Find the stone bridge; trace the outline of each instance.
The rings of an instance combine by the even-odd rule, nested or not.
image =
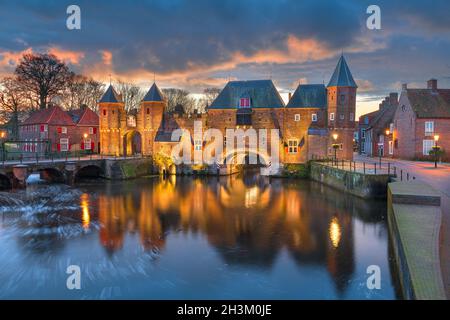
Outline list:
[[[15,162],[10,162],[0,163],[0,190],[7,190],[15,188],[25,188],[27,178],[34,173],[39,173],[41,178],[50,182],[63,183],[71,185],[81,178],[90,177],[99,177],[109,179],[123,179],[132,178],[149,174],[153,172],[152,158],[80,158],[82,159],[52,160],[45,160],[32,162],[26,161],[21,163]]]

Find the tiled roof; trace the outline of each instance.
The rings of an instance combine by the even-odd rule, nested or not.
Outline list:
[[[100,100],[99,103],[116,103],[121,101],[119,94],[116,92],[112,85],[110,85]]]
[[[343,55],[342,54],[335,69],[333,74],[327,87],[337,86],[352,87],[357,87],[352,75]]]
[[[64,125],[75,125],[70,115],[57,106],[54,106],[49,108],[40,110],[34,112],[22,123],[23,125],[38,124]]]
[[[437,89],[435,92],[430,89],[407,89],[407,96],[412,108],[416,114],[417,118],[450,118],[450,89]]]
[[[325,86],[322,84],[312,84],[308,85],[299,85],[288,103],[286,107],[289,108],[326,108],[327,104],[327,94]]]
[[[154,82],[145,96],[144,95],[143,101],[156,102],[164,101],[163,95],[155,83]]]
[[[230,81],[207,109],[237,109],[241,98],[246,97],[250,98],[250,108],[280,108],[284,107],[284,103],[276,88],[271,80],[253,80],[249,81]]]

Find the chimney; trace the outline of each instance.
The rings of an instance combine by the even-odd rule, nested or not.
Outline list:
[[[402,84],[402,91],[406,91],[407,89],[407,83],[403,83],[405,84]]]
[[[389,95],[389,103],[391,106],[395,106],[398,105],[398,93],[396,92],[391,92]]]
[[[288,101],[290,101],[292,96],[292,94],[290,91],[288,94]]]
[[[431,79],[427,81],[427,88],[433,90],[431,91],[436,91],[437,89],[437,80],[435,79]]]

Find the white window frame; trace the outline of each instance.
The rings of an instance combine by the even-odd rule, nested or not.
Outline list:
[[[391,139],[388,143],[389,153],[389,155],[393,155],[394,148],[394,144],[392,140]]]
[[[61,133],[63,134],[67,134],[67,127],[61,127]]]
[[[90,138],[86,138],[84,141],[84,150],[91,150],[91,144],[92,140]]]
[[[60,150],[61,152],[65,152],[69,151],[69,139],[67,138],[60,138]],[[65,146],[65,148],[62,147]]]
[[[431,151],[433,146],[434,146],[434,140],[428,139],[424,139],[423,142],[423,155],[429,155],[429,151]]]
[[[354,121],[354,113],[350,113],[350,121]]]
[[[343,114],[340,114],[340,120],[344,120],[345,118],[345,114],[341,113]]]
[[[389,130],[391,134],[394,132],[394,123],[390,123]]]
[[[317,118],[317,113],[313,113],[312,116],[312,122],[317,122],[317,120],[318,116]]]
[[[425,134],[426,136],[430,136],[434,134],[434,129],[435,131],[434,125],[434,121],[425,121]]]
[[[288,153],[291,154],[297,154],[298,152],[299,144],[299,140],[297,139],[288,139]]]
[[[94,132],[93,128],[94,127],[89,127],[89,134],[93,134],[93,130]],[[134,120],[134,117],[133,118]]]
[[[298,121],[297,122],[301,120],[301,118],[300,114],[295,114],[294,117],[294,121]]]
[[[334,121],[335,119],[335,113],[330,113],[330,121]]]
[[[366,129],[362,128],[361,131],[361,139],[365,139],[365,137]]]
[[[44,124],[44,132],[48,132],[48,125],[46,124]]]
[[[203,150],[202,149],[202,141],[203,140],[198,139],[194,140],[194,150],[199,151]]]

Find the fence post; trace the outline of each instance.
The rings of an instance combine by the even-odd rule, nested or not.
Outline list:
[[[374,173],[376,174],[377,173],[376,164],[375,162],[374,164]]]
[[[363,171],[364,175],[366,171],[365,165],[365,162],[363,162]]]
[[[403,171],[401,168],[400,173],[401,182],[403,179]]]
[[[388,162],[388,175],[390,175],[390,162]]]
[[[394,168],[394,176],[396,177],[397,176],[396,171],[396,166],[394,166],[393,170]]]
[[[407,172],[407,181],[409,181],[409,172]]]

